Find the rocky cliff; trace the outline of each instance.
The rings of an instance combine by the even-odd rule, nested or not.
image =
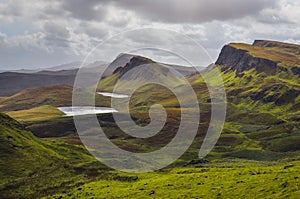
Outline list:
[[[282,67],[278,66],[278,62],[264,58],[260,57],[257,57],[251,54],[251,50],[244,48],[245,49],[239,48],[239,44],[230,44],[225,46],[224,46],[216,62],[217,65],[221,65],[224,66],[220,69],[223,71],[227,71],[228,70],[232,71],[236,71],[237,76],[238,75],[247,70],[249,70],[253,68],[258,72],[275,72],[275,70],[286,70]],[[254,45],[253,48],[255,48]]]
[[[118,73],[121,75],[119,76],[123,76],[125,73],[133,68],[146,64],[155,63],[153,60],[140,56],[133,56],[130,60],[125,66],[121,66],[116,69],[113,73],[113,74]]]

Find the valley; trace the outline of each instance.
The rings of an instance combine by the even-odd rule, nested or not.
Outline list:
[[[214,65],[202,69],[201,73],[183,66],[176,66],[160,63],[145,57],[127,54],[121,54],[102,72],[106,75],[95,85],[86,85],[86,89],[73,87],[76,71],[72,70],[41,72],[29,74],[0,72],[0,112],[1,149],[0,198],[130,198],[134,197],[205,198],[296,198],[300,193],[299,181],[300,161],[300,45],[264,40],[256,40],[253,44],[231,43],[223,47]],[[167,167],[152,173],[134,174],[112,170],[95,159],[82,144],[72,117],[79,114],[88,119],[91,113],[97,114],[97,118],[107,137],[117,146],[125,150],[138,153],[155,151],[169,143],[176,135],[183,110],[190,114],[190,120],[194,110],[187,105],[182,108],[173,90],[178,91],[188,103],[190,96],[183,88],[183,77],[187,80],[196,95],[201,112],[197,135],[188,150],[176,161]],[[218,142],[208,156],[203,159],[197,158],[211,119],[211,103],[218,103],[211,99],[209,91],[202,75],[213,77],[218,69],[221,73],[227,96],[227,110],[225,124]],[[165,107],[167,118],[166,123],[158,134],[148,138],[138,138],[128,135],[119,128],[115,122],[113,114],[121,116],[125,111],[111,107],[111,99],[122,102],[129,101],[129,111],[134,122],[139,126],[147,126],[151,121],[149,110],[152,105],[160,104]],[[89,107],[75,107],[71,111],[73,92],[77,89],[94,97],[96,109]],[[134,91],[129,99],[131,87],[155,78],[160,82],[167,82],[174,90],[169,89],[157,84],[146,84]],[[98,75],[89,67],[85,72],[86,78],[92,78]],[[118,86],[116,93],[116,82],[121,82]],[[134,69],[134,73],[127,72]]]

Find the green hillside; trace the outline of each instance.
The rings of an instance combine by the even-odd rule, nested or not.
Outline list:
[[[104,167],[92,157],[88,153],[85,148],[77,145],[70,145],[60,142],[50,142],[41,140],[33,136],[31,132],[26,131],[22,125],[5,114],[0,113],[0,169],[0,198],[36,198],[54,193],[60,190],[68,189],[93,179],[100,175],[97,170],[102,170],[101,175],[107,175]]]
[[[67,106],[72,104],[72,95],[73,87],[68,85],[50,85],[36,88],[32,88],[24,90],[12,96],[4,98],[0,100],[0,111],[4,112],[7,111],[14,111],[30,109],[36,107],[44,105],[49,105],[58,107],[59,106]]]
[[[53,196],[49,196],[44,198],[96,198],[94,199],[103,198],[297,198],[300,193],[298,185],[299,181],[299,172],[300,166],[299,161],[291,163],[279,164],[272,164],[256,162],[242,162],[235,160],[222,160],[224,161],[203,164],[198,168],[178,168],[162,172],[158,172],[146,174],[132,175],[132,178],[139,179],[129,182],[124,182],[113,180],[102,180],[95,182],[89,183],[71,190],[66,193],[60,193]]]

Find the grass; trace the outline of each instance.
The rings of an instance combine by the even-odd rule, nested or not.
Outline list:
[[[283,164],[268,165],[268,163],[243,162],[232,160],[227,160],[220,162],[216,162],[213,164],[203,165],[199,168],[177,168],[166,171],[128,176],[136,176],[138,180],[131,182],[123,182],[115,180],[101,180],[83,185],[71,190],[66,193],[58,194],[46,198],[139,198],[297,198],[300,193],[299,180],[299,172],[300,166],[299,161]]]
[[[33,122],[49,120],[51,119],[60,117],[64,115],[65,114],[55,107],[49,105],[45,105],[43,106],[42,106],[25,110],[15,111],[7,112],[6,114],[21,122],[29,122],[29,121]]]
[[[25,130],[21,124],[4,114],[0,114],[0,154],[1,158],[0,165],[0,198],[36,198],[70,188],[82,183],[90,181],[97,176],[90,178],[88,173],[96,169],[102,170],[100,175],[107,175],[107,169],[93,158],[90,155],[83,146],[71,145],[61,142],[47,142],[35,137],[32,133]]]
[[[68,85],[50,85],[46,86],[37,88],[32,88],[24,90],[12,96],[8,97],[1,101],[0,107],[0,111],[4,112],[11,111],[25,110],[45,105],[51,105],[57,107],[63,106],[67,106],[72,104],[72,95],[73,87]]]
[[[257,57],[262,58],[289,65],[299,64],[300,62],[300,58],[299,54],[296,53],[298,52],[288,50],[288,49],[278,47],[268,48],[264,48],[247,44],[237,43],[231,43],[230,46],[239,49],[248,51],[249,54],[255,57]]]

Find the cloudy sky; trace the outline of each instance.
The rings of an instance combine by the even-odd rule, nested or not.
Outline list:
[[[108,45],[99,51],[95,59],[105,61],[111,61],[125,45],[128,52],[146,44],[164,44],[174,50],[186,48],[185,52],[190,52],[192,56],[197,57],[196,53],[182,40],[168,39],[168,35],[161,36],[156,34],[133,34],[125,37],[122,32],[140,28],[147,28],[166,29],[187,35],[205,48],[214,61],[217,57],[219,52],[223,45],[230,42],[241,42],[252,43],[254,39],[263,39],[276,40],[295,43],[300,43],[300,1],[292,0],[183,0],[92,0],[0,0],[0,70],[27,68],[36,68],[52,66],[70,62],[83,60],[90,51],[100,43],[119,33],[118,41],[112,41],[113,45]],[[176,62],[174,58],[166,53],[149,53],[143,53],[152,56],[159,61]],[[143,54],[141,50],[138,54]],[[119,41],[124,37],[122,42]]]

